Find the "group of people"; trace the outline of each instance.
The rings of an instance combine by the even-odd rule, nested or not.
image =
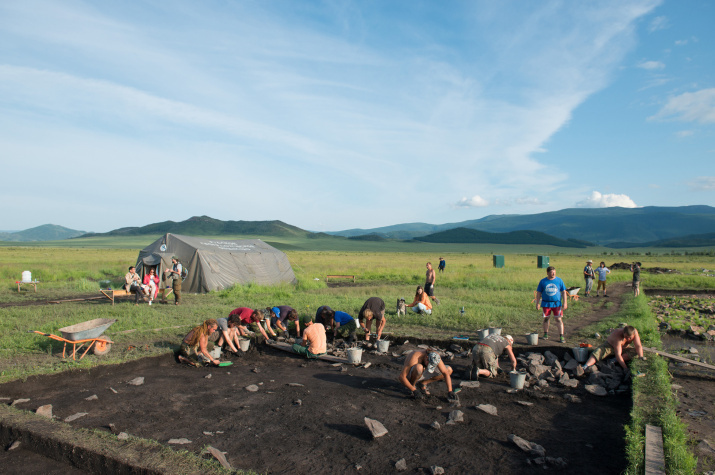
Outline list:
[[[130,266],[125,277],[124,289],[135,294],[135,305],[138,305],[142,299],[146,301],[151,305],[156,298],[158,291],[161,290],[161,302],[166,304],[165,289],[169,284],[173,291],[175,300],[175,305],[180,305],[181,295],[181,288],[183,268],[177,257],[173,255],[172,260],[172,267],[165,270],[165,278],[168,284],[160,289],[160,282],[159,278],[156,274],[156,267],[150,267],[145,274],[143,280],[136,270],[135,266]]]

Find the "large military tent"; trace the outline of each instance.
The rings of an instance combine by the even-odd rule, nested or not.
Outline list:
[[[223,240],[185,236],[169,233],[140,251],[136,265],[138,273],[143,276],[148,268],[157,266],[157,275],[164,276],[164,270],[172,267],[171,258],[175,255],[187,272],[182,287],[183,291],[196,293],[224,289],[237,284],[253,283],[267,285],[283,282],[296,283],[296,278],[286,255],[273,247],[258,239],[244,240]],[[166,285],[162,280],[160,287]]]

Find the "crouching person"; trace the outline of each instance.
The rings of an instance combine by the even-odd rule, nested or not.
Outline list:
[[[510,358],[512,365],[512,369],[516,371],[517,361],[512,350],[513,341],[513,337],[510,335],[503,336],[494,334],[490,334],[479,343],[473,347],[472,354],[472,362],[469,367],[469,372],[468,376],[470,380],[477,380],[479,376],[488,377],[495,377],[499,371],[498,358],[505,350]]]
[[[323,324],[319,323],[313,323],[310,319],[303,323],[305,324],[305,328],[303,332],[303,343],[302,345],[295,343],[292,347],[295,352],[306,357],[306,358],[313,359],[326,354],[327,350],[326,332]]]
[[[598,361],[603,360],[610,356],[615,356],[617,362],[624,370],[628,370],[627,362],[631,360],[635,353],[639,358],[644,359],[643,350],[638,331],[632,326],[629,325],[622,328],[615,329],[609,336],[606,342],[595,348],[588,360],[583,366],[583,370],[587,370]],[[632,343],[634,348],[627,348]]]
[[[434,382],[444,380],[447,387],[449,400],[456,400],[456,395],[453,391],[451,378],[452,368],[443,363],[438,353],[425,350],[415,350],[407,355],[404,366],[399,378],[400,382],[411,391],[413,399],[423,399],[425,395],[430,395],[428,385]]]
[[[241,336],[247,336],[249,328],[253,333],[261,333],[264,342],[268,339],[268,334],[263,327],[262,323],[267,321],[262,310],[243,307],[240,307],[233,310],[229,315],[229,317],[234,316],[240,320],[238,330]],[[275,338],[275,332],[271,329],[270,325],[266,325],[269,333]]]
[[[208,341],[212,340],[215,341],[219,338],[217,321],[213,319],[208,319],[201,324],[193,328],[186,336],[183,340],[180,347],[179,359],[181,362],[197,366],[201,364],[211,364],[218,365],[220,361],[212,357],[209,351],[213,349],[213,344]]]
[[[346,312],[336,311],[327,306],[323,306],[318,309],[316,323],[322,323],[328,330],[332,329],[333,338],[341,338],[345,340],[347,344],[352,344],[356,339],[357,324],[354,318]]]

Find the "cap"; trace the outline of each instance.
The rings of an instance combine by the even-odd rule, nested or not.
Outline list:
[[[507,335],[504,337],[508,340],[509,340],[512,344],[514,340],[512,336],[511,335]]]
[[[441,358],[439,354],[435,352],[430,352],[428,355],[428,359],[427,372],[432,373],[433,373],[441,361]]]
[[[173,260],[177,260],[178,262],[178,257],[174,255],[170,258]]]

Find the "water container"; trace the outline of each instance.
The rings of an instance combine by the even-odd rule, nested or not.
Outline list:
[[[579,347],[575,347],[571,349],[573,353],[575,358],[578,362],[583,364],[587,361],[588,357],[588,348]]]
[[[22,274],[22,282],[25,283],[32,282],[32,275],[30,271],[23,271]]]
[[[249,350],[250,346],[250,340],[248,339],[240,339],[238,340],[241,351],[246,352]]]
[[[479,329],[481,330],[477,330],[477,337],[479,341],[480,341],[489,335],[489,329]]]
[[[221,355],[221,348],[216,346],[208,353],[215,359],[219,359]]]
[[[532,332],[534,333],[527,334],[527,340],[528,344],[533,346],[538,345],[538,332]]]
[[[510,371],[510,383],[511,387],[518,390],[523,389],[526,377],[526,373],[524,372]]]
[[[491,334],[501,335],[501,332],[502,328],[500,327],[491,327],[488,329],[488,333]]]
[[[389,340],[385,340],[383,339],[377,341],[377,351],[381,353],[387,353],[389,346]]]
[[[347,355],[348,363],[351,364],[359,364],[361,361],[362,349],[360,348],[349,348],[347,351]]]

